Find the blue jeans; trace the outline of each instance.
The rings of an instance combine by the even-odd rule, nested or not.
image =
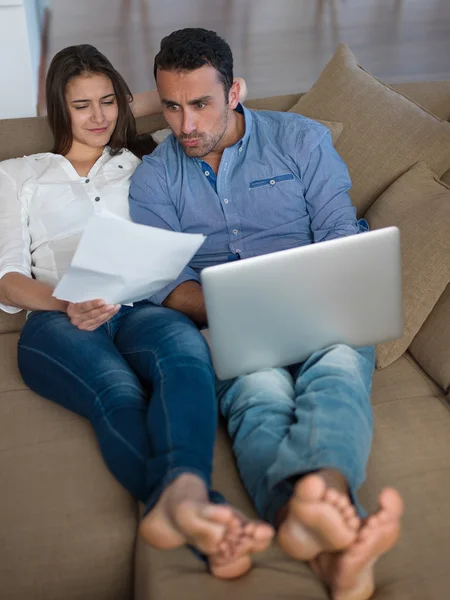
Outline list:
[[[198,474],[210,488],[214,444],[218,413],[215,391],[215,378],[206,342],[192,321],[182,313],[144,302],[132,307],[122,307],[117,315],[93,332],[79,330],[71,324],[66,314],[54,311],[42,311],[30,313],[19,340],[18,355],[19,369],[26,384],[37,393],[90,420],[95,431],[104,460],[112,473],[129,492],[147,505],[147,511],[155,503],[164,488],[180,474],[186,472]]]
[[[373,427],[370,397],[376,350],[370,346],[356,350],[344,345],[336,345],[312,354],[305,362],[283,369],[267,369],[229,381],[217,382],[216,386],[222,412],[227,422],[240,475],[261,517],[274,524],[279,510],[292,495],[296,477],[325,468],[337,469],[345,478],[359,515],[364,516],[364,510],[357,501],[356,492],[364,480],[366,466],[371,446]]]

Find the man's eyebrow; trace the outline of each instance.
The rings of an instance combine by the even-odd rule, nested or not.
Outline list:
[[[90,102],[90,99],[79,99],[75,100],[72,100],[71,103],[81,103]],[[115,96],[115,93],[111,93],[101,97],[101,101],[102,100]]]
[[[194,105],[211,100],[212,96],[210,95],[205,95],[205,96],[193,99],[193,100],[188,101],[188,105]],[[171,106],[175,105],[178,106],[177,102],[173,100],[163,98],[162,100],[161,98],[161,103],[166,106]]]

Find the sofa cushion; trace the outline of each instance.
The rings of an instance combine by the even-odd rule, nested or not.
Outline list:
[[[358,65],[355,58],[346,45],[341,44],[315,84],[298,102],[295,108],[297,112],[314,119],[323,119],[343,123],[344,129],[336,145],[336,149],[348,165],[353,184],[351,195],[361,217],[381,193],[416,162],[424,161],[440,176],[450,168],[450,123],[443,121],[400,93],[378,81]]]
[[[29,117],[31,118],[13,119],[6,119],[0,120],[0,161],[31,154],[51,151],[53,144],[53,137],[46,117]]]
[[[1,477],[0,512],[0,597],[12,600],[130,600],[132,592],[132,566],[136,529],[136,503],[108,471],[100,454],[91,426],[86,420],[27,390],[17,390],[0,393],[0,469]],[[4,346],[0,335],[0,353],[9,352]]]
[[[377,600],[437,600],[445,597],[450,584],[447,547],[450,536],[450,467],[448,459],[450,448],[450,413],[443,403],[437,387],[425,374],[407,352],[404,357],[374,375],[373,398],[375,421],[375,438],[372,458],[369,465],[368,480],[361,492],[361,498],[368,507],[375,508],[378,495],[383,486],[394,485],[399,488],[406,501],[405,527],[400,546],[378,562],[376,572],[378,585]],[[315,600],[325,600],[328,596],[323,586],[306,565],[284,557],[275,543],[265,554],[255,556],[255,568],[245,577],[233,582],[215,580],[206,573],[205,565],[198,561],[186,548],[163,553],[153,550],[138,540],[135,579],[135,600],[175,600],[188,594],[189,600],[202,600],[206,598],[244,600],[255,598],[277,598]],[[221,428],[216,445],[214,484],[231,502],[250,514],[254,514],[236,471],[228,439]]]
[[[445,392],[450,392],[450,285],[447,285],[446,289],[433,310],[416,336],[410,345],[409,350],[416,360],[421,366],[441,387]]]
[[[411,99],[437,116],[441,119],[448,121],[450,120],[450,81],[442,81],[410,82],[396,84],[389,85],[403,95]]]
[[[450,170],[449,170],[442,176],[441,180],[445,183],[450,186]]]
[[[434,307],[450,280],[450,188],[441,182],[428,168],[425,163],[418,163],[389,187],[371,207],[365,216],[372,229],[394,225],[400,228],[401,235],[403,282],[404,335],[400,338],[377,346],[377,367],[382,368],[397,359],[406,350]]]
[[[408,385],[408,378],[427,377],[407,352],[403,357],[385,369],[375,372],[373,397],[374,411],[374,440],[372,453],[368,468],[368,476],[359,496],[369,510],[375,509],[377,496],[384,486],[393,486],[399,490],[405,502],[405,510],[402,535],[398,546],[381,560],[376,567],[377,600],[439,600],[447,597],[450,586],[450,572],[448,568],[448,542],[450,536],[450,465],[448,458],[450,450],[450,412],[439,393],[418,393],[409,397],[405,395],[386,403],[383,392],[391,387],[398,363],[402,363],[402,378],[396,381],[396,386],[399,390]]]
[[[0,310],[0,334],[21,331],[26,317],[26,311],[22,311],[18,313],[10,314]]]

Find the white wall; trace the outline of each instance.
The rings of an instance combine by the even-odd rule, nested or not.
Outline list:
[[[14,118],[32,116],[37,115],[37,92],[38,72],[40,56],[40,38],[39,23],[35,0],[0,0],[0,118]]]

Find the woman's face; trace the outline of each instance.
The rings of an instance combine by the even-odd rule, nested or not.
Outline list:
[[[101,148],[108,144],[116,125],[118,114],[118,109],[112,82],[105,74],[86,74],[74,78],[67,83],[65,96],[72,124],[73,141],[94,148]]]

